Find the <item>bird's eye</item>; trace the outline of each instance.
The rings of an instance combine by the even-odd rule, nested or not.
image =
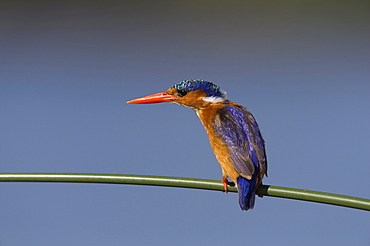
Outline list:
[[[187,90],[183,89],[182,90],[178,90],[178,92],[177,92],[180,97],[186,96],[185,95],[189,92]]]

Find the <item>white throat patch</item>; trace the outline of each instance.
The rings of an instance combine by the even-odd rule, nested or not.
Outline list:
[[[211,96],[209,97],[205,97],[204,96],[203,101],[215,103],[222,102],[228,99],[225,97],[217,97]]]

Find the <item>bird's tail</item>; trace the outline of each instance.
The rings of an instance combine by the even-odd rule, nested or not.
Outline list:
[[[249,180],[243,177],[239,176],[237,179],[237,183],[239,198],[239,204],[242,210],[249,210],[254,208],[255,200],[256,181],[253,179]]]

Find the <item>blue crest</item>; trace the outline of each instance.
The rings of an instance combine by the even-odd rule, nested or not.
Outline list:
[[[211,82],[210,82],[203,80],[186,80],[171,86],[179,91],[184,91],[189,92],[199,90],[203,90],[206,94],[207,97],[224,97],[224,93],[220,90],[220,87]]]

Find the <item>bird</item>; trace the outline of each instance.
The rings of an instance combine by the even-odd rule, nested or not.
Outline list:
[[[198,79],[180,81],[165,91],[141,97],[128,101],[129,104],[147,104],[167,102],[173,103],[193,109],[196,113],[204,127],[207,133],[211,147],[221,167],[222,173],[222,182],[224,186],[224,192],[228,192],[229,179],[236,185],[238,192],[238,200],[241,209],[246,211],[254,208],[256,191],[258,187],[262,184],[262,180],[267,174],[267,160],[265,146],[265,142],[262,136],[258,125],[253,115],[244,107],[227,99],[225,91],[212,82]]]

